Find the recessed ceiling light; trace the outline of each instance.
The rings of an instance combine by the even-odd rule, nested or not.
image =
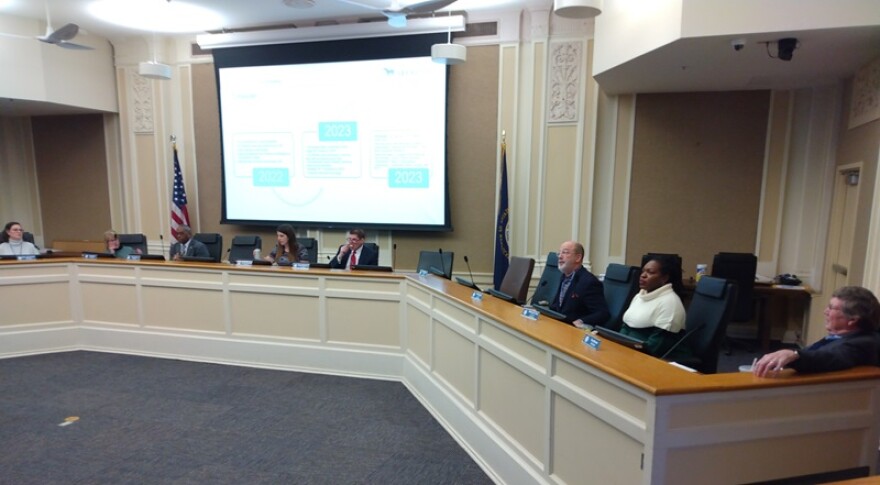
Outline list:
[[[96,17],[107,22],[129,28],[153,32],[168,33],[189,33],[205,31],[222,27],[224,23],[223,17],[215,11],[177,0],[142,0],[135,2],[128,0],[98,0],[88,5],[88,11]]]

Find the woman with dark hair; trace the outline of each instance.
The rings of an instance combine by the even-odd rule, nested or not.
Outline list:
[[[39,250],[31,243],[23,240],[24,233],[21,224],[13,221],[6,224],[3,232],[0,236],[0,255],[39,255]]]
[[[681,298],[683,288],[680,264],[675,258],[663,255],[655,255],[648,260],[643,267],[639,280],[640,291],[633,299],[623,318],[622,333],[644,341],[644,350],[651,355],[659,356],[665,354],[682,336],[685,323],[685,311]],[[681,353],[668,357],[673,358],[680,355],[686,355],[686,350],[680,346],[675,351]]]
[[[825,326],[827,335],[807,348],[800,350],[785,349],[767,354],[760,358],[753,368],[753,373],[761,378],[788,367],[803,373],[841,370],[860,365],[877,365],[880,348],[880,335],[876,332],[880,321],[880,303],[873,293],[865,288],[857,286],[847,286],[837,289],[832,295],[830,301],[824,311]]]
[[[270,254],[263,259],[281,265],[290,265],[296,262],[308,261],[308,249],[297,244],[295,230],[291,224],[281,224],[276,229],[277,242]]]

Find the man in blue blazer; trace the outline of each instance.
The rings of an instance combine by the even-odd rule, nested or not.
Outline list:
[[[347,242],[341,245],[334,258],[331,259],[329,263],[331,268],[342,268],[349,269],[354,265],[378,265],[378,253],[373,247],[364,245],[366,235],[364,231],[360,229],[353,229],[348,232]]]
[[[877,365],[880,351],[880,335],[876,332],[880,321],[880,302],[870,290],[857,286],[845,286],[834,291],[824,313],[826,336],[805,349],[784,349],[767,354],[760,358],[754,366],[753,373],[760,377],[774,376],[784,368],[789,367],[801,373],[820,372],[842,370],[861,365]]]
[[[558,255],[558,267],[562,274],[559,286],[549,308],[565,315],[567,322],[579,328],[604,324],[609,320],[610,316],[604,296],[604,289],[602,283],[583,266],[585,251],[583,245],[574,241],[567,241],[561,245]]]

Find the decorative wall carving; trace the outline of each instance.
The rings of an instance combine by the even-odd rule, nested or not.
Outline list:
[[[880,58],[878,58],[860,69],[857,73],[853,83],[853,87],[852,102],[850,112],[849,127],[850,129],[880,118]]]
[[[580,77],[582,69],[582,54],[583,44],[579,42],[558,42],[550,44],[548,121],[549,123],[578,122],[578,112],[580,88]]]
[[[131,89],[131,93],[133,120],[133,129],[135,133],[142,134],[152,134],[154,131],[154,111],[152,81],[140,75],[136,72],[132,70],[129,75]]]

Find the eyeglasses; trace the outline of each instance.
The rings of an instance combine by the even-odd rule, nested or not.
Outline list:
[[[23,232],[23,229],[21,228],[12,228],[8,230],[12,232]]]
[[[356,237],[348,237],[346,240],[349,242],[357,242],[361,240],[360,238]]]
[[[839,311],[843,313],[847,313],[844,307],[835,307],[830,304],[830,303],[826,306],[826,310],[830,312],[833,311]]]

